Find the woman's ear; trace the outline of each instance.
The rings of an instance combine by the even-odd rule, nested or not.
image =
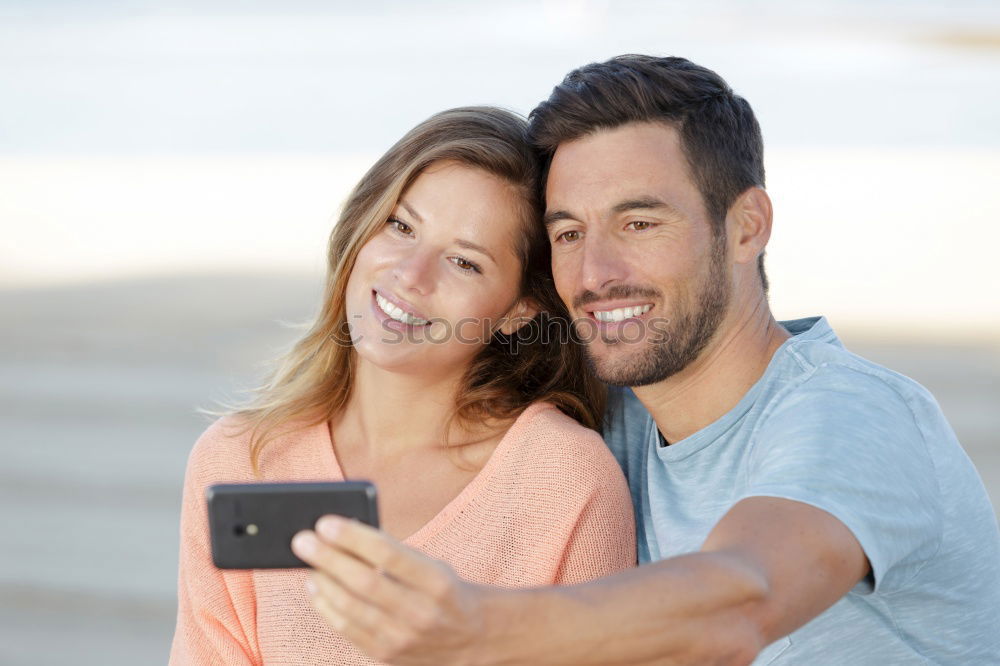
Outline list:
[[[524,325],[531,321],[538,313],[539,309],[536,303],[528,298],[521,298],[515,304],[506,314],[502,320],[497,330],[506,335],[511,335]]]

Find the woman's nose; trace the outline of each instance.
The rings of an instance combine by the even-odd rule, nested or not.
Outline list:
[[[402,288],[422,294],[428,293],[433,286],[435,265],[432,253],[419,249],[415,249],[399,256],[392,269],[392,274],[396,281]]]

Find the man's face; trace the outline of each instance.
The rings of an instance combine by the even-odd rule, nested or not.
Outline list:
[[[691,179],[676,129],[660,123],[633,123],[609,130],[603,130],[559,146],[554,155],[546,186],[546,224],[552,248],[552,268],[557,289],[574,319],[578,334],[583,338],[592,367],[601,380],[614,385],[643,386],[666,379],[688,366],[708,343],[727,310],[731,289],[724,237],[715,238],[701,195]]]

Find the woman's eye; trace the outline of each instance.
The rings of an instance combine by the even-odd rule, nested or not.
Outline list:
[[[481,273],[480,267],[476,264],[467,260],[459,256],[450,258],[452,262],[461,269],[465,271],[472,272]]]
[[[402,234],[407,236],[412,234],[412,228],[407,224],[398,219],[394,218],[389,218],[386,223],[386,224],[391,226],[394,230]]]
[[[574,230],[570,230],[564,232],[557,235],[555,239],[556,242],[560,242],[571,243],[579,240],[580,231]]]

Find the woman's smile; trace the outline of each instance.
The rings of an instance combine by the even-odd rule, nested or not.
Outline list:
[[[412,311],[409,307],[398,304],[398,299],[391,300],[383,295],[377,290],[373,290],[373,294],[376,311],[386,316],[389,321],[396,322],[407,326],[420,327],[424,327],[429,326],[431,322],[426,318],[419,316]]]

